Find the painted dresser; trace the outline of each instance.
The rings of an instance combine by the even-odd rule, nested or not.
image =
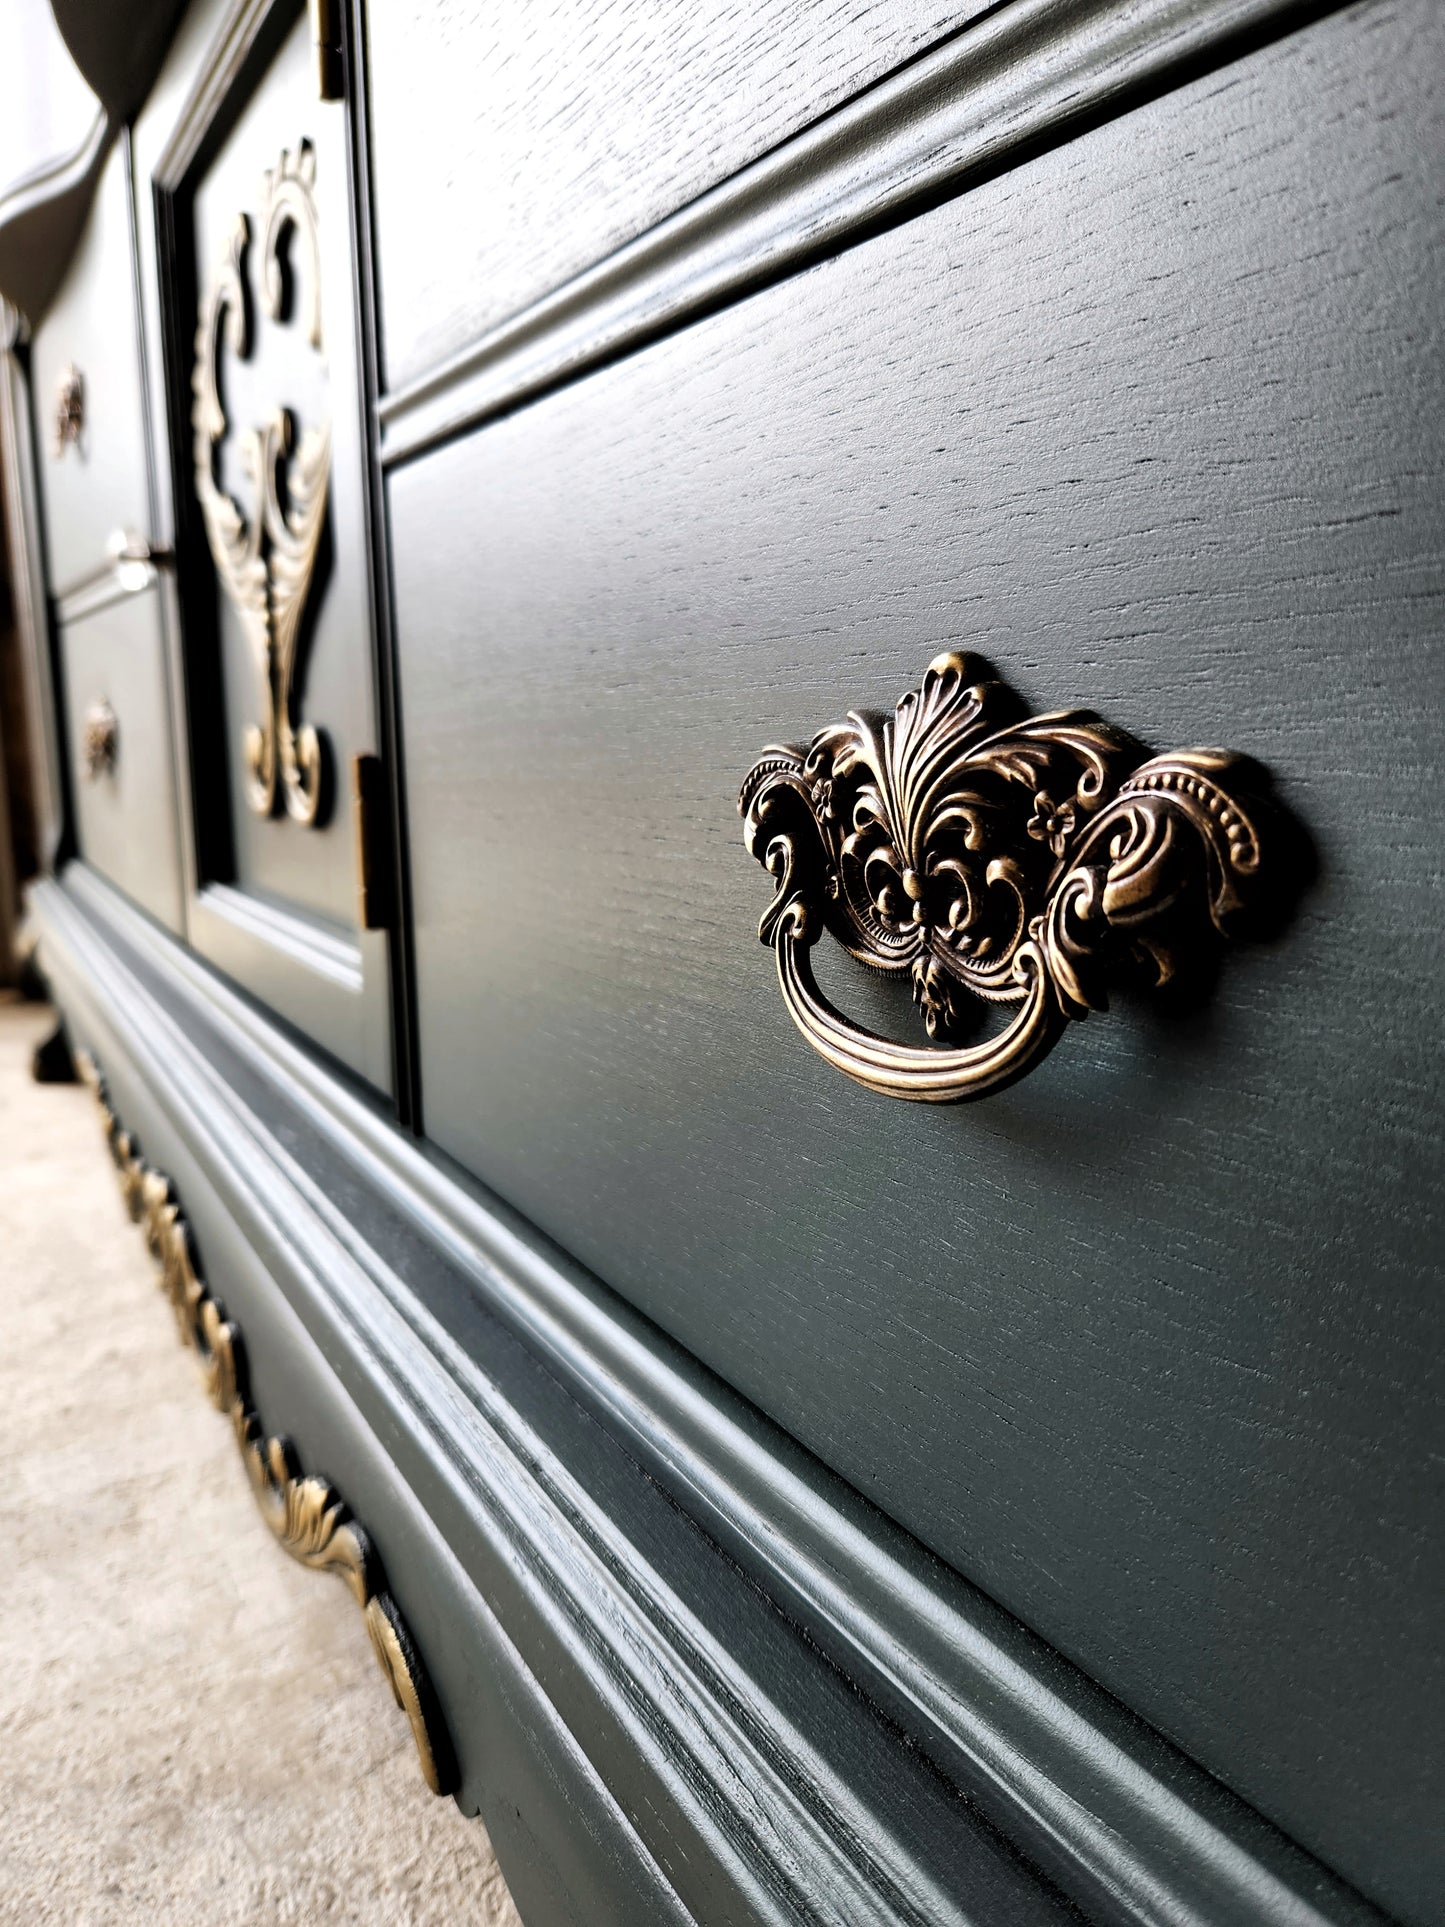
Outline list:
[[[56,0],[54,20],[99,105],[74,151],[0,201],[7,498],[48,813],[50,864],[30,907],[66,1050],[95,1087],[124,1188],[277,1537],[350,1588],[432,1787],[483,1816],[527,1923],[1116,1923],[1429,1927],[1445,1918],[1445,1655],[1442,1651],[1442,509],[1445,18],[1431,0],[1005,0],[1005,4],[336,0],[120,8],[112,27]]]

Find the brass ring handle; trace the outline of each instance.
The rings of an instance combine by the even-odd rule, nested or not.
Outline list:
[[[874,1034],[841,1015],[817,989],[809,961],[809,944],[785,929],[778,934],[776,953],[785,1004],[796,1025],[829,1064],[880,1094],[933,1103],[964,1101],[1001,1089],[1033,1067],[1052,1048],[1063,1028],[1064,1017],[1049,994],[1048,980],[1033,945],[1024,1003],[1004,1031],[981,1046],[945,1049],[897,1044]]]
[[[1047,1056],[1071,1020],[1107,1008],[1107,979],[1140,964],[1156,986],[1201,965],[1236,923],[1261,877],[1260,805],[1250,794],[1251,764],[1227,750],[1195,749],[1149,758],[1140,744],[1083,710],[1026,717],[1012,694],[974,658],[940,655],[887,719],[855,713],[802,748],[770,747],[750,771],[739,795],[745,846],[776,880],[776,894],[759,927],[760,940],[774,949],[785,1006],[801,1033],[832,1067],[883,1095],[935,1103],[975,1100],[1016,1081]],[[908,975],[932,1045],[896,1044],[851,1022],[822,995],[809,956],[825,928],[858,960],[887,975]],[[958,1044],[976,1000],[1013,1008],[1006,1027],[980,1044]]]

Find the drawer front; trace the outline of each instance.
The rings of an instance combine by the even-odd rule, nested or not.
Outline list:
[[[1441,364],[1425,354],[1445,275],[1441,210],[1417,159],[1439,148],[1441,17],[1421,4],[1343,14],[1039,158],[392,475],[390,494],[411,840],[424,1119],[430,1136],[912,1530],[1365,1890],[1417,1920],[1442,1884],[1439,1570],[1420,1525],[1438,1512],[1439,1402],[1428,1375],[1441,1350],[1439,855]],[[944,648],[979,651],[1036,711],[1084,704],[1157,746],[1224,743],[1260,759],[1315,846],[1315,874],[1281,936],[1231,953],[1212,997],[1187,1013],[1124,997],[1013,1089],[960,1111],[891,1102],[837,1076],[796,1034],[755,928],[771,887],[740,846],[737,783],[767,742],[802,742],[853,707],[887,710]],[[874,1030],[904,1035],[908,1008],[825,941],[816,955],[830,996]]]
[[[158,591],[154,588],[62,625],[60,639],[69,748],[80,854],[160,921],[176,931],[182,928],[182,896],[173,759]]]
[[[983,10],[962,0],[908,0],[884,8],[854,0],[768,0],[743,8],[724,0],[665,0],[637,9],[606,0],[564,0],[544,8],[442,9],[413,2],[367,9],[375,207],[387,386],[402,389],[485,333]],[[425,137],[421,122],[448,129],[444,144]]]
[[[117,142],[105,164],[88,219],[69,271],[34,338],[32,368],[50,586],[59,597],[104,567],[112,538],[124,533],[148,533],[147,474],[136,304],[128,150]]]

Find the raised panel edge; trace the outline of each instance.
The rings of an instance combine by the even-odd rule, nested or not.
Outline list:
[[[764,1596],[852,1683],[865,1753],[875,1759],[879,1717],[899,1731],[898,1773],[917,1772],[915,1750],[1043,1874],[1038,1919],[1052,1918],[1056,1888],[1100,1921],[1359,1925],[1383,1916],[913,1541],[607,1292],[399,1133],[387,1119],[78,866],[36,893],[43,957],[66,1004],[102,1005],[142,1074],[166,1090],[171,1128],[194,1157],[208,1144],[208,1179],[308,1324],[375,1430],[429,1467],[412,1485],[472,1492],[462,1511],[503,1560],[530,1562],[548,1599],[565,1600],[569,1631],[539,1637],[528,1663],[546,1675],[562,1638],[569,1666],[582,1668],[557,1710],[609,1706],[607,1737],[593,1743],[636,1800],[684,1800],[691,1834],[699,1809],[728,1815],[727,1838],[712,1845],[736,1917],[771,1918],[758,1893],[836,1892],[846,1869],[822,1813],[858,1800],[858,1788],[827,1784],[800,1738],[751,1751],[767,1722],[768,1686],[733,1655],[699,1660],[698,1637],[657,1607],[667,1590],[629,1534],[626,1496],[603,1514],[553,1466],[539,1491],[536,1423],[508,1417],[507,1392],[477,1355],[457,1345],[411,1285],[431,1264],[524,1344],[579,1407],[593,1415],[734,1567],[749,1600]],[[855,1918],[909,1919],[932,1886],[924,1917],[941,1920],[936,1876],[881,1824],[847,1829],[874,1843]],[[737,1818],[737,1774],[791,1813],[782,1833]],[[308,1145],[331,1159],[349,1206],[303,1168]],[[660,1742],[674,1764],[664,1797],[647,1779],[646,1754]],[[649,1627],[646,1673],[627,1672],[615,1642],[633,1640]],[[377,1249],[354,1201],[370,1194],[390,1226]],[[719,1707],[755,1710],[717,1753]],[[670,1822],[646,1846],[662,1865],[680,1838]],[[233,1055],[256,1086],[244,1097],[224,1068]],[[719,1624],[737,1606],[718,1594]]]

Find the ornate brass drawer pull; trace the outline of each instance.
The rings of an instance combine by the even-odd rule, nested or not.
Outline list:
[[[85,424],[85,382],[81,371],[71,362],[62,369],[57,381],[52,452],[57,460],[63,457],[69,446],[80,447]]]
[[[119,750],[119,727],[115,712],[107,700],[101,699],[86,710],[82,731],[82,754],[86,779],[93,782],[103,775],[113,773],[117,765]]]
[[[1016,1081],[1043,1059],[1072,1019],[1107,1008],[1106,980],[1121,968],[1142,963],[1157,986],[1207,956],[1260,882],[1263,863],[1257,813],[1246,797],[1250,764],[1227,750],[1192,749],[1150,758],[1139,744],[1084,710],[1025,717],[1013,695],[974,658],[941,654],[887,719],[855,713],[802,748],[770,747],[747,775],[739,799],[746,847],[778,883],[758,934],[774,949],[785,1005],[808,1042],[834,1067],[881,1094],[931,1103],[976,1099]],[[933,1046],[892,1043],[849,1021],[819,992],[808,955],[825,927],[859,961],[889,975],[908,974]],[[978,1011],[974,1000],[1016,1007],[1003,1031],[976,1044],[952,1046]]]

